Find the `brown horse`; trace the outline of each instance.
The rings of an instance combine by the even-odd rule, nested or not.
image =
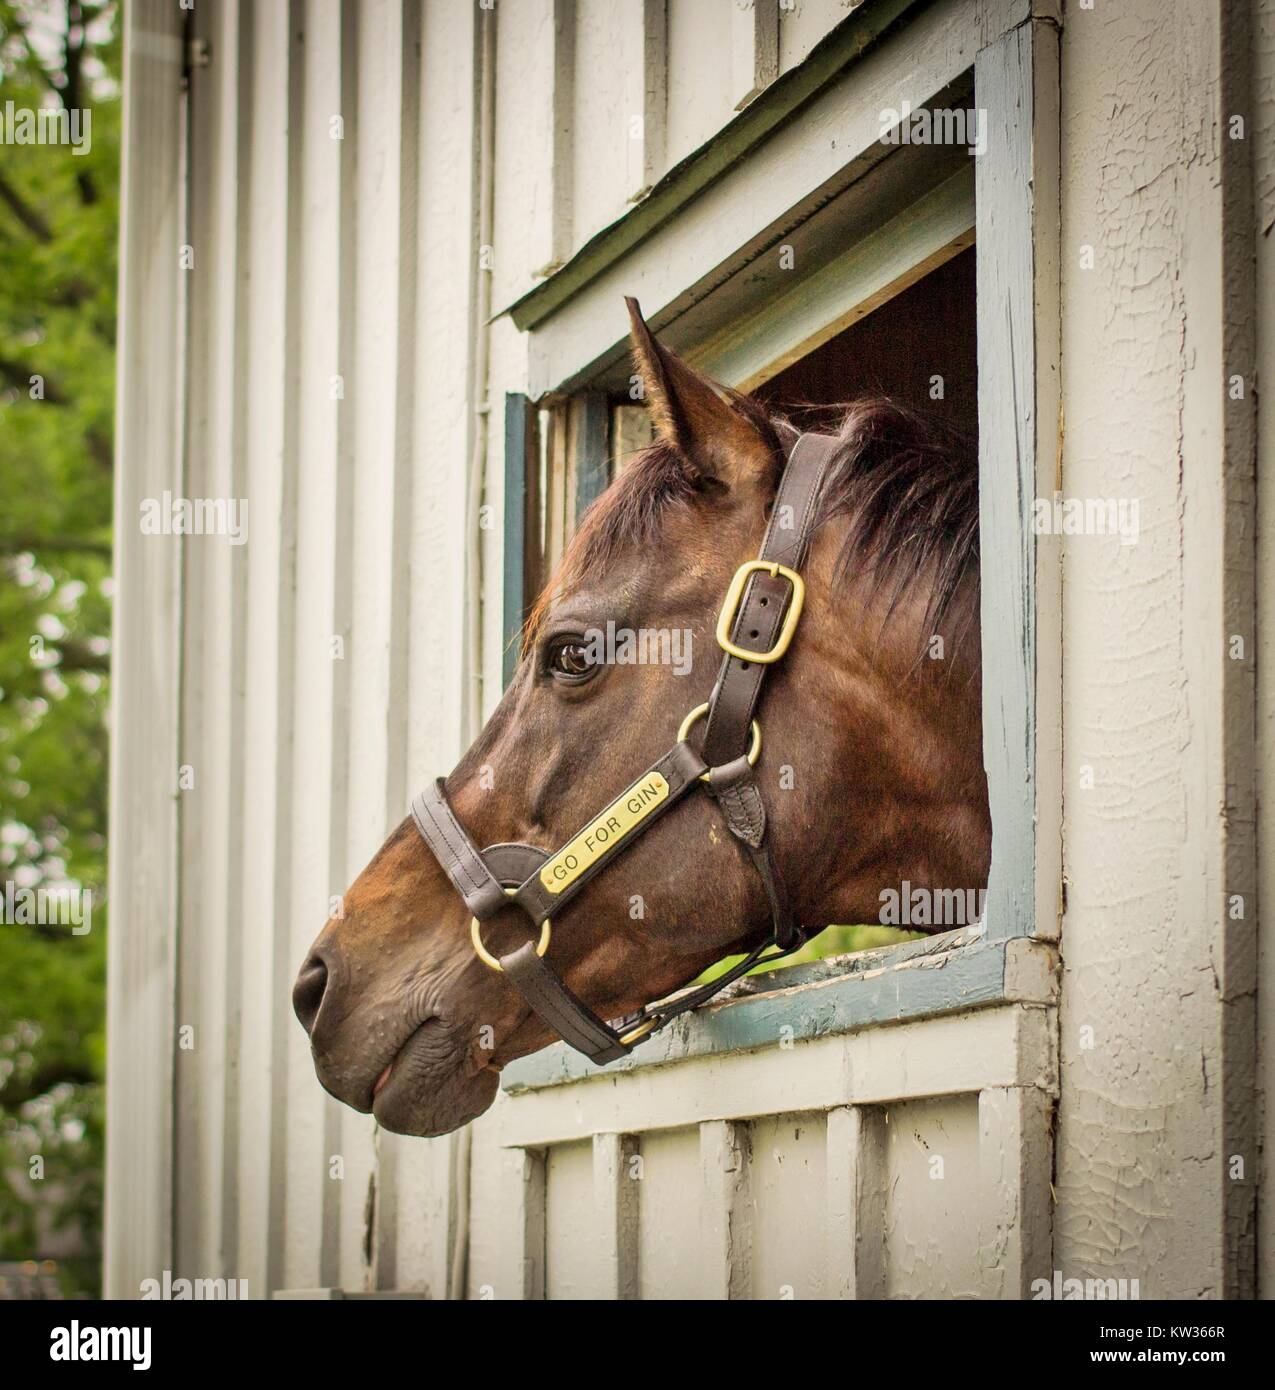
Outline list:
[[[773,848],[797,920],[813,932],[830,923],[878,921],[884,896],[906,882],[930,890],[983,888],[990,861],[990,820],[982,759],[976,470],[968,455],[898,406],[875,399],[845,409],[804,573],[808,598],[792,648],[771,673],[759,711],[765,744],[758,768]],[[557,848],[669,747],[686,712],[708,699],[720,656],[712,628],[735,568],[756,554],[784,455],[770,414],[756,402],[713,386],[655,341],[633,305],[634,349],[658,436],[590,509],[528,623],[516,675],[481,734],[446,782],[447,799],[477,845],[516,840]],[[507,979],[475,957],[466,909],[409,819],[404,821],[345,894],[342,916],[326,923],[296,981],[293,1006],[310,1035],[318,1078],[334,1096],[401,1134],[441,1135],[480,1115],[494,1100],[500,1067],[555,1040]],[[554,923],[550,959],[573,992],[604,1018],[618,1017],[689,982],[720,957],[752,948],[769,930],[767,896],[712,797],[692,793],[598,875]],[[689,634],[690,661],[622,661],[595,639],[612,623],[614,633]],[[528,938],[528,919],[513,908],[482,928],[489,948],[499,954]]]

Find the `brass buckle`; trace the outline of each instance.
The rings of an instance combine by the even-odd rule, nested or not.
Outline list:
[[[777,661],[787,652],[803,609],[805,590],[804,581],[796,571],[777,562],[751,560],[740,565],[732,579],[717,620],[716,641],[722,650],[739,659],[764,665]],[[753,651],[731,642],[730,635],[747,582],[752,573],[764,571],[775,577],[781,576],[790,582],[792,594],[783,625],[772,647],[766,651]]]
[[[481,939],[480,921],[475,917],[471,917],[471,941],[474,949],[480,960],[497,972],[504,972],[500,960],[489,953]],[[536,954],[542,958],[549,948],[551,933],[551,919],[546,917],[541,926],[541,935],[536,947]],[[504,888],[505,896],[512,897],[517,894],[518,888]]]
[[[704,716],[709,708],[709,703],[705,702],[691,710],[682,722],[677,735],[677,742],[684,742],[690,730],[698,719]],[[755,718],[750,725],[751,745],[747,755],[747,760],[750,766],[754,766],[760,754],[762,743],[762,737],[759,722]],[[710,781],[708,772],[699,775],[699,780],[706,782]]]

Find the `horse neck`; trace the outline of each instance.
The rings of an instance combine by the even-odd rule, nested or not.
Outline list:
[[[803,912],[842,922],[876,922],[883,892],[906,882],[930,888],[978,889],[985,885],[990,855],[990,826],[982,755],[977,592],[960,595],[938,635],[926,632],[927,593],[922,583],[896,598],[853,579],[828,589],[829,602],[813,605],[809,627],[803,622],[803,663],[794,673],[790,737],[799,750],[793,766],[808,787],[792,801],[789,816],[780,797],[777,818],[790,863],[799,863]],[[821,586],[831,578],[826,560],[815,565]]]

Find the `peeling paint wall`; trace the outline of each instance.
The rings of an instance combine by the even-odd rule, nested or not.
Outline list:
[[[996,1277],[982,1262],[981,1231],[985,1218],[979,1148],[979,1097],[967,1095],[907,1102],[885,1109],[888,1167],[885,1235],[887,1286],[890,1298],[985,1298]]]
[[[1116,5],[1099,0],[1093,10],[1068,5],[1062,51],[1063,492],[1068,496],[1140,499],[1140,539],[1134,546],[1103,536],[1069,536],[1064,543],[1064,861],[1067,880],[1061,1025],[1062,1082],[1057,1143],[1055,1262],[1064,1275],[1138,1278],[1144,1297],[1237,1296],[1251,1290],[1256,1155],[1253,1122],[1253,911],[1237,922],[1227,916],[1228,894],[1253,895],[1252,674],[1251,390],[1232,402],[1225,386],[1233,371],[1251,380],[1243,286],[1251,224],[1242,216],[1248,146],[1231,144],[1226,123],[1244,82],[1229,66],[1245,15],[1219,20],[1218,7],[1142,0]],[[1249,637],[1244,657],[1232,660],[1227,638],[1238,629]]]

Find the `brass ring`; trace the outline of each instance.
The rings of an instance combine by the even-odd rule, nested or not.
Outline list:
[[[499,960],[486,949],[481,938],[481,925],[477,917],[471,917],[471,941],[474,949],[480,960],[497,972],[502,972],[503,968]],[[551,933],[551,919],[546,917],[541,926],[540,938],[536,947],[536,954],[542,958],[549,948]],[[518,888],[504,888],[505,896],[512,897],[517,894]]]
[[[677,742],[685,742],[688,733],[698,719],[704,716],[709,708],[709,703],[705,702],[691,710],[682,722],[677,735]],[[762,745],[762,737],[759,722],[755,719],[750,723],[751,745],[747,755],[747,760],[750,766],[755,765],[759,757]],[[699,780],[707,782],[710,776],[706,773],[700,775]]]

